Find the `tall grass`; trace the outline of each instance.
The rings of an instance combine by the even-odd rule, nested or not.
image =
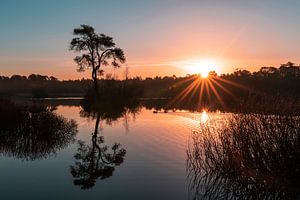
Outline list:
[[[209,127],[205,127],[194,133],[187,152],[188,157],[187,166],[191,183],[190,187],[194,195],[194,199],[295,199],[300,193],[300,118],[296,116],[284,116],[249,114],[239,114],[231,116],[223,127],[217,129]]]

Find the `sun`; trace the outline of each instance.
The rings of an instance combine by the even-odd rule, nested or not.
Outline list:
[[[201,74],[199,75],[203,78],[207,78],[209,74],[210,71],[216,71],[216,65],[214,61],[210,60],[202,60],[204,61],[196,62],[195,62],[188,64],[187,68],[191,73],[196,74]]]

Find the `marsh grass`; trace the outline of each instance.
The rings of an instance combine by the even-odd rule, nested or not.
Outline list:
[[[193,137],[187,151],[187,167],[189,174],[190,188],[193,193],[194,199],[295,199],[300,193],[300,118],[296,116],[262,115],[255,114],[237,114],[228,118],[224,126],[218,128],[214,128],[207,126],[198,131],[194,132]]]

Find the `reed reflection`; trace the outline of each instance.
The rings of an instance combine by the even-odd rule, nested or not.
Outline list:
[[[238,114],[231,117],[226,125],[217,130],[209,127],[205,127],[199,131],[194,133],[192,141],[187,152],[188,158],[187,163],[187,167],[189,174],[190,186],[190,190],[194,199],[295,199],[299,198],[300,192],[300,147],[300,118],[293,116],[255,115]]]
[[[69,169],[74,178],[73,183],[81,187],[81,189],[88,189],[93,187],[98,179],[105,179],[112,176],[116,166],[120,166],[124,161],[126,151],[118,142],[109,147],[105,142],[104,135],[100,133],[101,128],[99,123],[104,122],[110,125],[121,118],[126,118],[130,114],[134,115],[140,110],[139,103],[134,98],[127,100],[120,98],[111,98],[109,99],[97,96],[87,96],[81,103],[82,110],[80,112],[81,116],[94,119],[95,121],[95,127],[92,135],[90,145],[83,141],[78,141],[78,147],[77,152],[74,156],[75,160],[75,164]]]
[[[16,104],[10,101],[0,100],[0,154],[6,156],[20,159],[33,161],[34,160],[46,158],[56,153],[57,151],[67,147],[70,143],[75,141],[75,137],[77,132],[77,125],[75,121],[67,119],[55,113],[50,107],[33,105],[29,106]]]

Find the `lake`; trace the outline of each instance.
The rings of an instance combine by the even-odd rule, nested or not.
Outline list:
[[[51,112],[68,120],[74,120],[78,131],[74,135],[65,138],[57,144],[50,138],[40,137],[41,141],[37,138],[24,142],[24,137],[20,131],[15,137],[20,137],[20,141],[12,141],[5,138],[2,143],[0,164],[1,194],[1,199],[150,199],[188,199],[192,197],[189,191],[189,182],[187,169],[187,149],[191,134],[210,120],[222,120],[224,114],[218,113],[199,113],[183,111],[169,112],[159,112],[141,107],[133,113],[128,112],[109,120],[102,116],[97,121],[97,117],[83,115],[81,106],[75,103],[62,105],[58,103]],[[121,162],[110,164],[109,159],[112,153],[105,157],[105,146],[109,146],[107,152],[114,152],[111,148],[114,143],[120,143],[119,149],[126,150],[125,155],[119,155]],[[89,156],[79,154],[88,154],[88,150],[101,147],[104,153],[100,161]],[[47,123],[51,123],[48,118],[40,124],[42,130],[48,129]],[[97,135],[101,141],[97,144],[94,136],[95,132],[97,122]],[[41,143],[41,148],[36,144]],[[60,136],[55,140],[61,140]],[[101,170],[97,171],[96,166]]]
[[[0,100],[0,156],[1,198],[6,199],[147,199],[294,199],[300,198],[300,116],[282,115],[213,112],[204,109],[197,112],[169,106],[167,102],[163,103],[146,100],[109,98],[99,101],[89,97],[82,99],[52,99],[22,101]]]

